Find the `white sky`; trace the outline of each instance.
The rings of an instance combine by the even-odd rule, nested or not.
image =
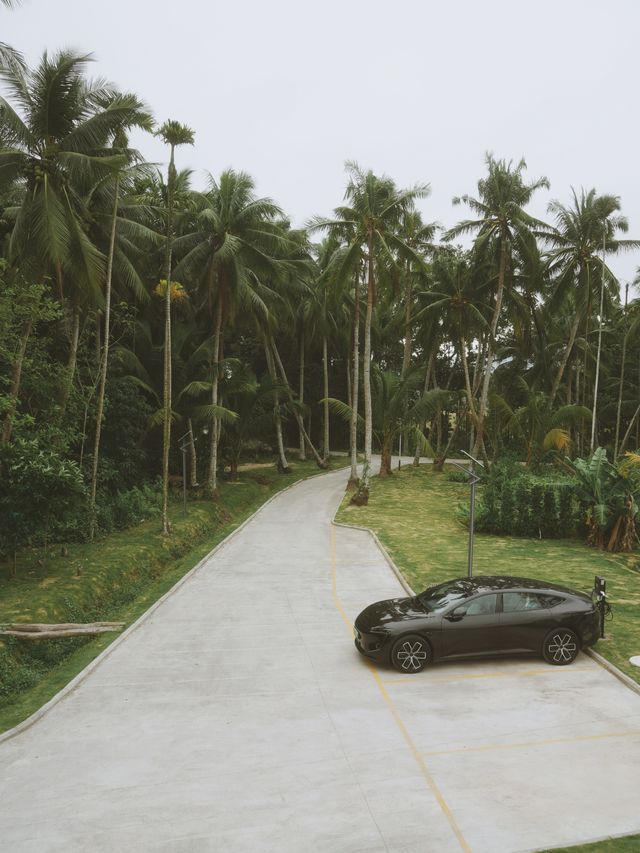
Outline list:
[[[486,150],[508,159],[526,158],[530,177],[548,176],[551,192],[541,191],[530,211],[544,219],[550,198],[569,204],[571,186],[619,195],[630,224],[629,237],[640,237],[640,188],[638,178],[638,59],[640,4],[635,0],[448,0],[341,0],[310,4],[300,0],[208,0],[109,0],[24,0],[15,12],[0,8],[0,39],[21,50],[32,65],[43,51],[70,47],[95,54],[95,73],[144,98],[160,123],[168,117],[189,124],[196,132],[196,148],[179,150],[177,166],[197,169],[197,185],[204,184],[204,169],[216,173],[229,166],[250,172],[260,194],[272,196],[298,226],[314,213],[327,214],[343,200],[345,159],[356,159],[363,168],[390,175],[400,186],[429,181],[433,194],[421,205],[425,218],[450,226],[465,215],[463,207],[452,208],[451,197],[465,192],[475,196]],[[623,283],[634,278],[640,251],[609,261]],[[165,152],[158,141],[148,136],[133,140],[149,160],[164,162]]]

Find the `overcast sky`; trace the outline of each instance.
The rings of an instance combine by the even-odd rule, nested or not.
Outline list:
[[[216,174],[227,167],[246,170],[254,177],[259,194],[273,197],[298,226],[314,213],[327,214],[343,200],[345,159],[355,159],[363,168],[390,175],[400,186],[429,181],[433,194],[421,204],[425,219],[450,226],[465,214],[450,204],[454,194],[475,194],[487,151],[508,159],[526,158],[530,178],[547,175],[552,189],[540,192],[530,211],[544,219],[549,199],[569,203],[571,186],[620,195],[632,238],[640,235],[640,188],[638,178],[638,56],[640,4],[637,0],[534,0],[437,0],[327,0],[313,4],[298,0],[171,0],[24,0],[15,12],[0,8],[0,39],[21,50],[32,65],[44,51],[69,47],[95,55],[95,76],[103,76],[145,99],[159,122],[172,117],[195,129],[196,148],[179,150],[178,166],[195,168],[197,185],[204,185],[206,170]],[[609,262],[624,283],[634,278],[640,251]],[[159,141],[147,136],[134,140],[148,159],[162,164],[166,155]]]

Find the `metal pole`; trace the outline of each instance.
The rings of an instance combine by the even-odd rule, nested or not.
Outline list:
[[[468,554],[468,578],[473,577],[473,561],[474,539],[475,507],[475,503],[476,485],[480,480],[475,471],[475,466],[478,465],[484,470],[484,465],[465,451],[461,451],[470,461],[470,469],[464,469],[469,476],[470,494],[470,505],[469,510],[470,514],[469,527]],[[458,467],[463,467],[454,463]]]
[[[475,502],[475,497],[476,479],[474,469],[474,463],[472,460],[470,471],[471,476],[470,485],[470,515],[469,532],[468,555],[468,576],[470,579],[473,575],[473,556],[474,534]]]
[[[399,452],[398,465],[398,469],[399,471],[401,467],[402,445],[402,432],[400,432],[399,437]]]
[[[186,445],[182,445],[181,448],[182,452],[183,470],[183,512],[186,517],[187,511],[187,502],[186,479],[186,471],[187,467],[186,458],[186,452],[187,448]]]
[[[606,226],[603,236],[602,259],[602,273],[599,314],[598,340],[596,366],[593,407],[592,414],[592,423],[590,445],[590,452],[593,453],[595,443],[596,421],[597,402],[601,353],[602,333],[604,301],[605,273],[605,252]]]
[[[186,454],[189,446],[186,440],[190,433],[188,430],[185,434],[180,437],[179,442],[179,448],[182,453],[183,469],[183,513],[186,517],[187,511],[186,476]]]

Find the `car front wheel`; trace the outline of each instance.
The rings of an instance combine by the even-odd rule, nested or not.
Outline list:
[[[543,657],[549,664],[560,666],[571,664],[575,659],[579,650],[579,639],[575,632],[570,629],[560,628],[549,633],[545,639],[543,645]]]
[[[416,673],[422,671],[431,661],[432,656],[431,649],[428,642],[423,638],[418,635],[411,634],[399,638],[394,644],[391,650],[391,663],[396,670],[403,673]]]

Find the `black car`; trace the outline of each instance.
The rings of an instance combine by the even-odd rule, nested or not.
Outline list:
[[[572,663],[581,648],[594,645],[600,637],[600,618],[597,606],[588,595],[538,580],[503,576],[486,576],[452,580],[429,588],[414,597],[396,598],[375,603],[363,610],[355,621],[355,643],[358,650],[367,657],[381,663],[390,663],[400,672],[413,673],[421,671],[428,664],[435,661],[501,655],[541,655],[549,664],[564,665]]]

